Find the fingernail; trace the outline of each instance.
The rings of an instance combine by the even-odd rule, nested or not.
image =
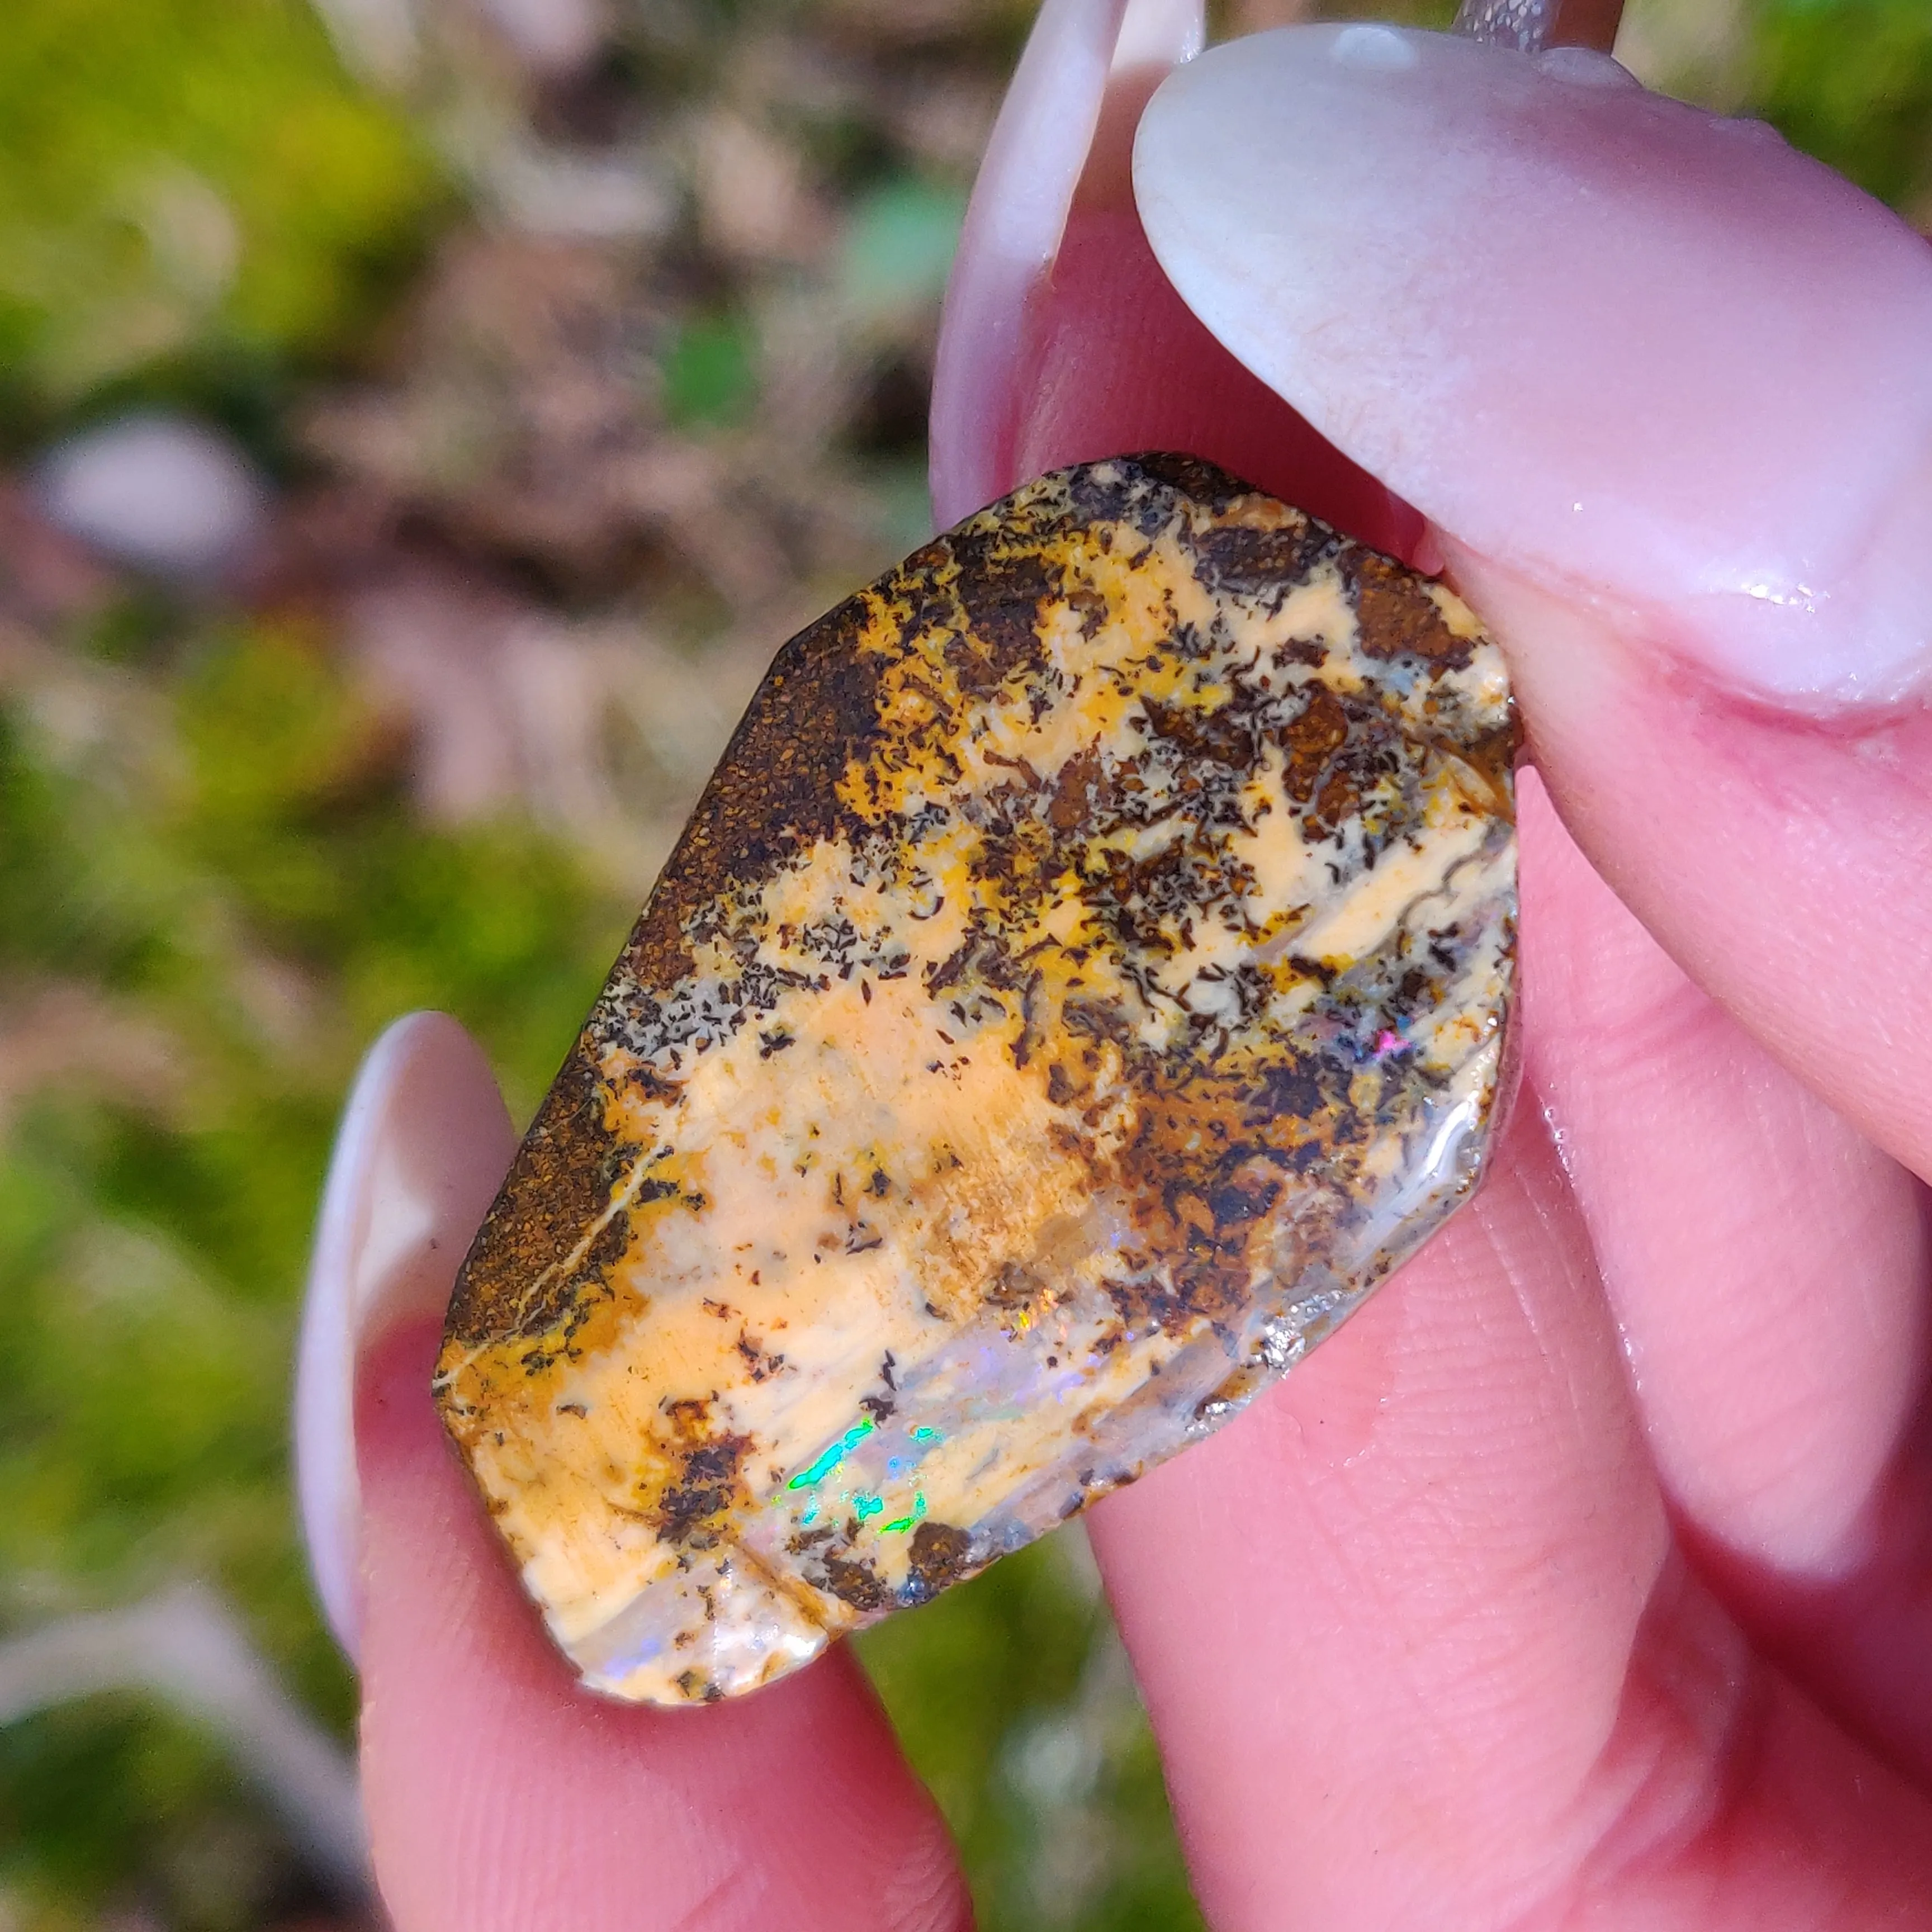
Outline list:
[[[360,1498],[352,1424],[356,1364],[374,1343],[406,1320],[440,1317],[461,1261],[510,1164],[518,1138],[482,1051],[458,1022],[442,1013],[418,1012],[394,1022],[372,1047],[359,1070],[338,1132],[320,1214],[299,1340],[293,1408],[294,1454],[301,1520],[314,1582],[331,1628],[352,1660],[358,1656],[361,1625]]]
[[[1222,46],[1168,76],[1141,122],[1133,177],[1143,224],[1163,270],[1210,331],[1329,438],[1491,569],[1563,596],[1629,612],[1636,632],[1723,680],[1778,701],[1895,698],[1932,675],[1932,250],[1887,210],[1757,124],[1726,120],[1643,92],[1607,58],[1569,48],[1535,58],[1438,35],[1360,24],[1289,28]]]
[[[1142,100],[1154,76],[1198,50],[1202,35],[1202,0],[1044,0],[993,130],[970,202],[949,284],[935,362],[932,407],[932,487],[937,523],[944,529],[1012,488],[1013,451],[1028,362],[1028,319],[1052,268],[1112,83],[1132,90],[1140,76]]]

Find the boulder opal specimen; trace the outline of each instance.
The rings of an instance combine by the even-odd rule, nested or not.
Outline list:
[[[1204,464],[1167,456],[1101,462],[1047,476],[932,543],[785,646],[751,704],[470,1253],[452,1307],[436,1384],[443,1416],[556,1639],[592,1687],[622,1697],[684,1703],[750,1690],[812,1657],[836,1634],[927,1598],[1214,1428],[1323,1337],[1475,1186],[1492,1132],[1515,938],[1514,717],[1499,655],[1453,594]]]

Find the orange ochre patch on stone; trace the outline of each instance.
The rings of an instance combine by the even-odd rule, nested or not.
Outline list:
[[[928,1598],[1211,1430],[1324,1336],[1476,1186],[1496,1111],[1515,946],[1514,717],[1499,653],[1453,594],[1200,462],[1144,456],[1046,476],[931,544],[786,645],[753,700],[470,1253],[452,1304],[435,1386],[444,1418],[556,1640],[596,1689],[662,1703],[709,1701],[770,1682],[850,1628]]]

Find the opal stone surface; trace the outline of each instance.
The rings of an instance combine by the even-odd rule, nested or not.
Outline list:
[[[936,540],[784,646],[728,749],[468,1256],[450,1312],[435,1385],[443,1418],[555,1639],[591,1687],[626,1699],[701,1702],[755,1688],[810,1658],[838,1634],[928,1598],[1216,1427],[1326,1335],[1476,1186],[1502,1086],[1515,937],[1514,716],[1498,652],[1452,593],[1202,464],[1148,456],[1050,474]]]

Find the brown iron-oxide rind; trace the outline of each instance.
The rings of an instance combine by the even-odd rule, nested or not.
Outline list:
[[[1048,476],[928,545],[786,645],[752,703],[470,1252],[452,1306],[436,1385],[443,1414],[557,1640],[596,1688],[663,1702],[704,1701],[756,1686],[815,1654],[833,1634],[928,1597],[1216,1426],[1329,1330],[1474,1186],[1494,1112],[1514,940],[1514,715],[1498,654],[1453,594],[1202,463],[1145,456]]]

